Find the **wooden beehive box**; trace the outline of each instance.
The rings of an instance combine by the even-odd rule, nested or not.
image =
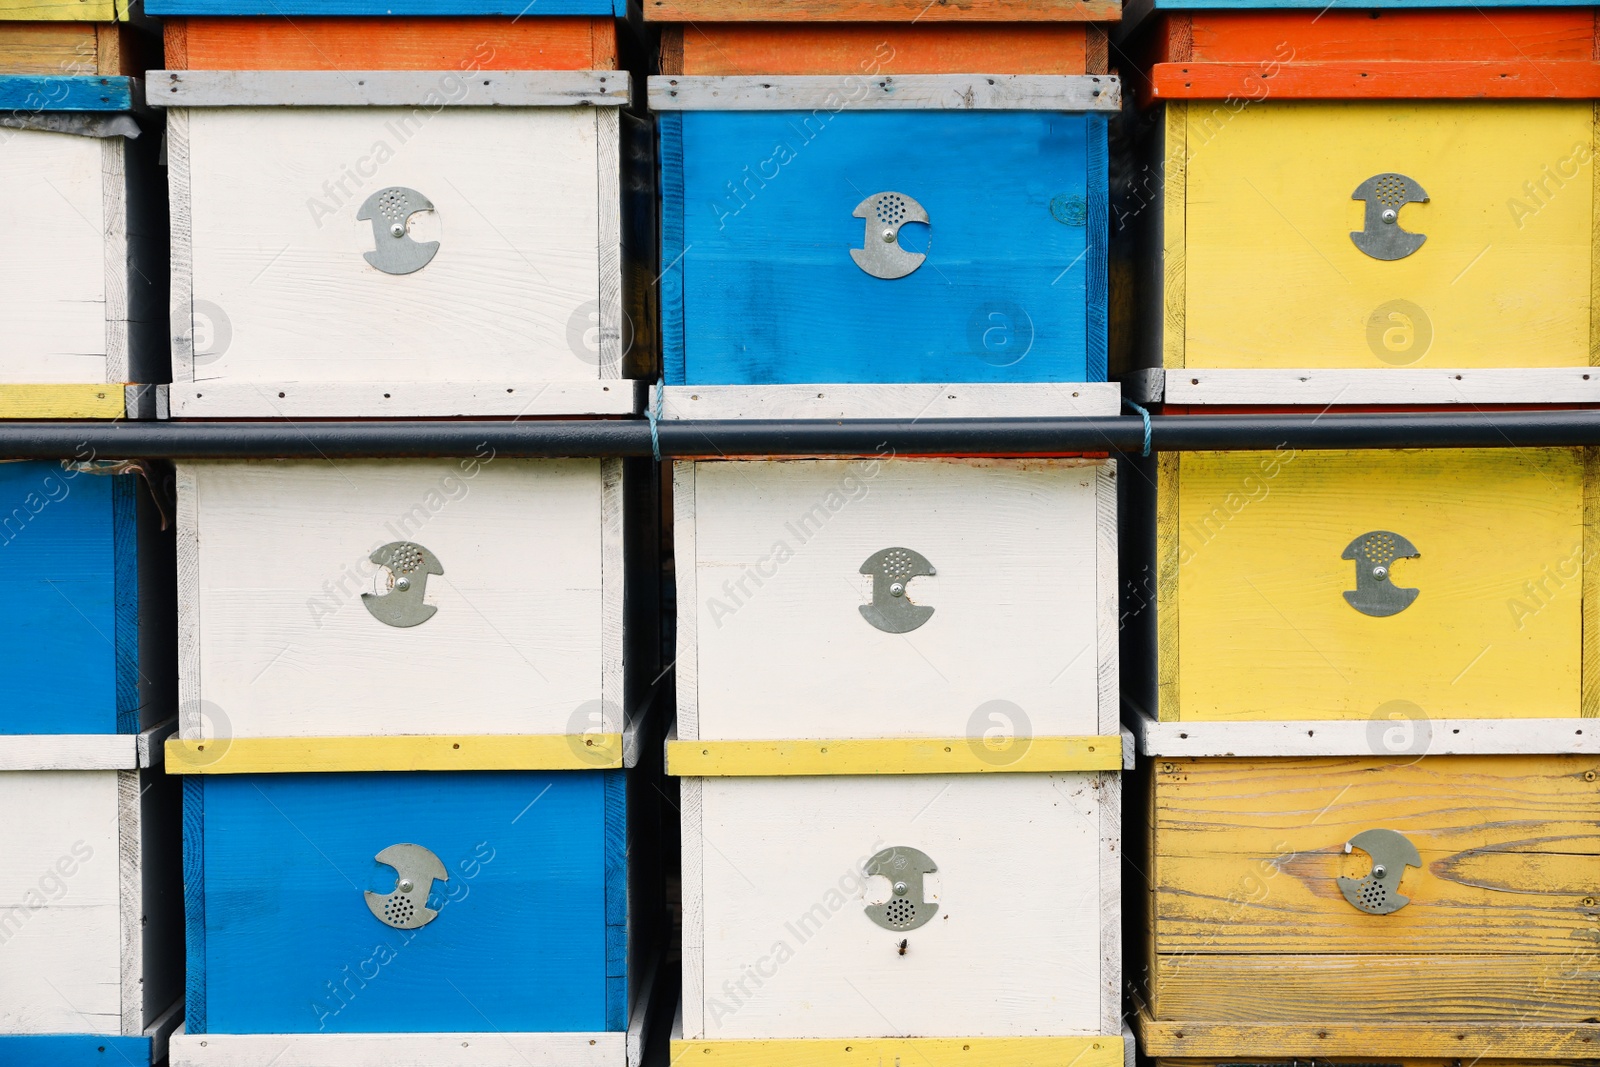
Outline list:
[[[167,31],[169,70],[151,73],[152,102],[168,108],[174,291],[172,415],[225,417],[615,414],[634,411],[635,391],[623,368],[633,337],[623,295],[622,109],[629,101],[628,75],[616,70],[616,31],[610,18],[316,18],[292,25],[273,19],[177,18]]]
[[[178,789],[161,774],[159,738],[152,732],[137,736],[7,736],[0,739],[0,806],[11,815],[0,835],[7,857],[7,873],[0,881],[0,1060],[22,1064],[123,1063],[146,1066],[164,1060],[168,1036],[182,1017],[182,895],[178,876]]]
[[[387,1063],[410,1067],[447,1063],[494,1067],[508,1063],[628,1066],[638,1063],[642,1021],[635,1012],[647,1000],[630,916],[628,784],[623,771],[418,774],[297,774],[196,776],[184,781],[188,977],[185,1030],[172,1040],[174,1065]]]
[[[777,50],[756,33],[722,33],[743,55],[779,51],[783,65],[806,73],[776,75],[666,74],[651,81],[651,105],[662,114],[662,357],[669,387],[834,383],[1064,383],[1104,381],[1106,344],[1106,115],[1118,107],[1119,84],[1110,74],[956,74],[926,58],[935,48],[919,37],[923,61],[906,60],[917,73],[881,73],[887,52],[868,49],[850,62],[861,36],[818,40],[819,57],[803,46]],[[686,29],[679,63],[686,69],[727,69],[696,58],[704,49]],[[1082,39],[1062,46],[1061,64],[1085,61]]]
[[[1557,403],[1600,399],[1594,307],[1596,213],[1591,178],[1600,77],[1593,11],[1555,7],[1484,14],[1447,11],[1247,11],[1254,4],[1163,15],[1147,23],[1153,122],[1118,213],[1127,231],[1143,231],[1140,327],[1131,368],[1145,368],[1150,398],[1183,405]]]
[[[1305,451],[1284,447],[1272,452],[1169,454],[1153,463],[1155,517],[1134,523],[1155,538],[1152,566],[1130,578],[1122,611],[1153,645],[1160,667],[1154,684],[1130,673],[1128,696],[1143,713],[1161,722],[1262,724],[1239,736],[1295,732],[1272,724],[1302,722],[1313,731],[1342,721],[1348,734],[1399,709],[1405,718],[1439,720],[1523,720],[1527,729],[1563,729],[1595,715],[1597,646],[1594,622],[1595,460],[1591,450],[1572,448],[1433,451]]]
[[[625,690],[624,599],[641,625],[653,609],[643,592],[626,593],[625,549],[650,553],[635,510],[625,525],[623,461],[495,459],[492,450],[464,461],[190,462],[179,466],[179,655],[183,707],[198,713],[184,724],[177,759],[188,769],[227,772],[333,767],[375,769],[622,765],[621,743],[634,698]],[[567,756],[565,746],[587,735],[593,743]]]
[[[0,265],[0,319],[7,323],[6,351],[0,358],[0,418],[117,418],[154,414],[154,393],[142,387],[165,379],[164,203],[157,160],[161,132],[132,116],[142,101],[139,73],[146,49],[138,31],[116,19],[111,3],[17,5],[0,10],[0,109],[8,116],[0,134],[0,221],[18,253]]]
[[[1129,867],[1149,882],[1145,973],[1136,980],[1142,1048],[1153,1057],[1228,1058],[1227,1062],[1346,1057],[1383,1061],[1398,1054],[1442,1065],[1482,1056],[1546,1063],[1591,1058],[1600,1028],[1595,1024],[1590,966],[1597,910],[1594,887],[1600,864],[1595,827],[1600,815],[1600,762],[1593,741],[1577,738],[1584,751],[1524,747],[1525,755],[1386,754],[1380,746],[1359,754],[1264,758],[1262,742],[1234,747],[1234,759],[1152,754],[1148,767],[1149,854]],[[1215,731],[1195,726],[1190,741]]]

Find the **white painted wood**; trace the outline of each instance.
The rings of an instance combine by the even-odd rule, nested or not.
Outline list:
[[[172,382],[179,383],[193,381],[196,373],[194,362],[195,323],[193,301],[193,246],[190,174],[189,133],[189,112],[185,109],[173,109],[166,114],[166,151],[169,194],[170,258],[170,302],[169,334],[172,348]],[[209,333],[204,340],[209,347],[214,341]],[[207,319],[206,326],[210,330],[215,325]]]
[[[133,769],[139,766],[136,735],[92,735],[76,734],[72,735],[0,735],[0,772],[39,770],[114,770]]]
[[[685,995],[686,1036],[713,1040],[773,1038],[1065,1036],[1103,1031],[1102,933],[1117,898],[1101,893],[1101,793],[1087,773],[701,780],[704,920],[703,1007]],[[861,868],[878,850],[894,846],[919,848],[939,867],[926,886],[940,910],[930,923],[907,934],[884,929],[867,918],[864,907],[890,898],[887,878],[865,879]],[[689,1033],[701,1009],[705,1015],[704,1035]],[[697,884],[684,880],[686,914]]]
[[[140,801],[141,779],[139,771],[118,771],[116,775],[118,807],[119,891],[119,917],[121,972],[120,993],[120,1033],[129,1036],[142,1035],[146,1025],[144,994],[143,924],[145,884],[143,868],[143,813]]]
[[[843,738],[982,734],[1003,719],[1009,729],[1038,736],[1085,735],[1099,731],[1101,622],[1097,480],[1104,460],[870,460],[700,461],[694,475],[695,601],[680,598],[679,619],[693,618],[679,661],[692,654],[697,665],[694,725],[699,739]],[[859,569],[874,552],[896,546],[914,549],[930,561],[938,573],[910,580],[908,598],[936,609],[924,625],[904,635],[879,631],[858,610],[871,601],[871,579]]]
[[[623,732],[626,720],[624,693],[624,638],[626,579],[624,542],[623,461],[615,456],[599,460],[601,486],[600,559],[601,574],[600,667],[601,707],[604,732]]]
[[[676,728],[683,739],[700,740],[698,701],[698,610],[698,554],[696,534],[695,475],[697,464],[691,461],[673,462],[673,548],[675,560],[674,574],[678,609],[676,616],[676,646],[673,670],[676,696]]]
[[[111,369],[126,370],[126,345],[114,355],[106,348],[110,322],[125,315],[125,293],[107,293],[108,266],[116,245],[126,241],[125,233],[107,234],[122,218],[107,216],[108,200],[116,201],[106,182],[107,154],[116,155],[98,139],[53,132],[0,129],[0,226],[8,251],[0,259],[0,383],[98,383],[112,381]]]
[[[202,702],[201,645],[199,492],[195,468],[179,463],[175,468],[175,530],[178,685],[180,737],[193,738],[229,733],[231,729],[226,723],[212,722],[216,717]]]
[[[651,1005],[660,967],[660,957],[652,956],[642,980],[638,984],[627,1030],[626,1053],[627,1067],[640,1067],[653,1030]]]
[[[1582,718],[1551,719],[1325,720],[1255,722],[1158,722],[1141,713],[1130,712],[1130,727],[1138,738],[1139,752],[1146,756],[1198,757],[1359,756],[1401,757],[1433,755],[1600,754],[1600,721]]]
[[[1137,741],[1133,733],[1127,726],[1123,724],[1118,731],[1121,740],[1123,760],[1122,770],[1131,770],[1135,768],[1135,761],[1137,749]]]
[[[706,847],[702,814],[705,779],[684,777],[680,782],[681,886],[682,907],[681,926],[682,998],[679,1010],[679,1026],[684,1036],[696,1039],[706,1037],[704,1006],[705,991],[706,925],[704,880]],[[727,842],[737,849],[740,843]]]
[[[147,75],[148,104],[165,108],[401,106],[429,108],[627,106],[631,99],[629,73],[622,71],[479,71],[468,74],[458,71],[242,71],[154,70]]]
[[[184,151],[172,156],[174,194],[187,189],[187,201],[174,212],[174,241],[192,249],[191,277],[174,281],[180,307],[187,292],[192,316],[181,316],[175,331],[210,334],[198,360],[179,354],[178,383],[252,383],[270,387],[266,398],[232,394],[243,415],[254,415],[290,382],[303,392],[321,382],[366,387],[331,397],[352,402],[352,410],[335,410],[328,400],[307,400],[306,414],[370,415],[381,398],[384,414],[402,414],[379,387],[452,386],[452,392],[420,396],[418,414],[431,414],[488,386],[490,414],[507,413],[507,400],[495,391],[532,382],[597,383],[602,369],[586,335],[597,315],[601,332],[617,329],[598,286],[603,254],[600,232],[599,122],[595,108],[277,108],[174,110],[185,130]],[[430,263],[408,275],[388,275],[365,262],[373,244],[372,223],[355,218],[369,194],[391,185],[417,190],[435,206],[409,220],[413,241],[440,243]],[[632,406],[620,393],[612,403]]]
[[[648,85],[649,106],[656,110],[796,110],[827,109],[831,111],[895,109],[942,110],[1017,110],[1116,111],[1120,109],[1120,79],[1109,75],[1023,75],[943,74],[935,75],[834,76],[830,75],[740,76],[651,76]]]
[[[104,342],[106,356],[105,375],[108,382],[128,381],[130,377],[129,292],[128,186],[127,182],[125,140],[120,137],[99,138],[102,173],[102,245],[105,277]]]
[[[164,742],[176,733],[178,721],[175,715],[135,735],[137,762],[137,768],[160,770],[164,768]]]
[[[1096,573],[1097,639],[1098,733],[1116,733],[1120,727],[1119,590],[1117,504],[1117,465],[1114,459],[1097,468],[1095,481],[1096,525],[1095,558]]]
[[[616,109],[604,108],[597,111],[597,202],[599,266],[598,277],[599,296],[594,321],[599,376],[603,380],[621,379],[625,340],[631,345],[636,330],[624,326],[622,226],[621,214],[622,188],[621,117]]]
[[[0,1033],[82,1033],[112,1035],[122,1033],[123,981],[119,775],[117,771],[19,771],[0,774],[0,811],[11,813],[0,836],[7,862],[0,864]]]
[[[923,419],[1087,416],[1116,416],[1120,409],[1120,389],[1115,383],[976,384],[844,384],[744,386],[671,386],[664,388],[663,419]]]
[[[319,382],[286,382],[211,380],[175,385],[169,389],[171,418],[255,418],[518,417],[561,415],[623,415],[636,413],[637,401],[631,384],[612,381],[553,382],[513,381],[490,383],[410,382],[381,383]]]
[[[164,418],[162,407],[167,386],[163,384],[130,384],[123,387],[125,417],[131,420]]]
[[[167,1007],[143,1033],[151,1039],[151,1063],[159,1063],[167,1057],[171,1036],[182,1026],[184,1017],[184,1002],[181,998]]]
[[[617,1032],[571,1033],[395,1033],[263,1035],[189,1035],[180,1029],[170,1040],[170,1067],[373,1067],[626,1067],[626,1034]]]
[[[1120,910],[1122,887],[1122,777],[1115,773],[1097,773],[1086,777],[1097,798],[1099,893],[1099,943],[1100,1031],[1107,1034],[1119,1033],[1123,1026],[1122,997],[1122,918]]]
[[[1356,405],[1429,404],[1452,405],[1578,403],[1600,403],[1600,367],[1561,368],[1427,369],[1409,368],[1355,369],[1170,369],[1165,372],[1165,401],[1172,404],[1283,405]]]
[[[185,716],[182,736],[316,736],[450,733],[566,734],[605,697],[602,666],[604,501],[601,460],[495,460],[262,461],[184,464],[192,511],[202,526],[192,593],[198,609],[201,718],[213,720],[204,732]],[[370,614],[359,595],[388,576],[367,559],[374,549],[395,541],[414,541],[435,553],[445,573],[427,578],[425,600],[439,611],[415,628],[388,627]]]

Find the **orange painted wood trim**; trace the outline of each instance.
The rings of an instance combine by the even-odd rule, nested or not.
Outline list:
[[[1121,17],[1121,0],[913,0],[644,0],[644,17],[650,21],[698,22],[702,21],[777,22],[795,23],[814,22],[1001,22],[1113,21]]]
[[[613,19],[567,18],[386,18],[346,17],[276,18],[232,17],[175,19],[165,22],[168,69],[217,70],[560,70],[615,69],[617,65],[616,27]]]
[[[664,33],[663,62],[675,61],[681,69],[662,71],[671,74],[717,76],[740,75],[850,75],[968,73],[1019,74],[1084,74],[1087,69],[1087,32],[1083,23],[1031,24],[996,24],[980,30],[957,23],[907,24],[881,23],[780,25],[756,23],[697,23],[673,29],[670,54]]]
[[[1152,67],[1149,100],[1220,100],[1257,101],[1269,99],[1600,99],[1600,64],[1593,61],[1441,61],[1301,63],[1297,60],[1289,63],[1160,63]]]
[[[1165,35],[1159,38],[1157,62],[1256,62],[1291,53],[1297,62],[1471,61],[1476,60],[1582,61],[1596,58],[1595,11],[1589,8],[1331,11],[1300,10],[1204,11],[1166,17]]]

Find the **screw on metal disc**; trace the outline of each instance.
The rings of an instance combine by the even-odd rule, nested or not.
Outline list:
[[[386,595],[362,593],[362,601],[374,618],[390,626],[404,628],[417,626],[431,618],[437,611],[437,607],[425,603],[427,576],[444,574],[442,566],[432,552],[420,545],[409,542],[394,542],[381,547],[368,556],[371,562],[388,570],[392,579],[392,587]]]
[[[418,212],[435,210],[430,200],[417,191],[402,187],[390,187],[371,194],[358,211],[357,220],[372,222],[375,246],[373,251],[362,253],[367,262],[378,270],[391,275],[406,275],[417,271],[428,265],[438,251],[439,242],[416,242],[408,234],[409,219]]]
[[[935,568],[925,557],[911,549],[892,547],[877,551],[860,566],[859,573],[873,575],[872,604],[859,606],[860,614],[874,627],[887,633],[907,633],[925,624],[934,612],[934,608],[911,602],[907,583],[914,577],[935,575]]]
[[[1406,866],[1421,868],[1421,854],[1406,837],[1396,831],[1385,829],[1372,829],[1359,833],[1350,839],[1345,850],[1359,848],[1371,857],[1373,865],[1369,874],[1360,880],[1339,875],[1336,882],[1348,903],[1369,914],[1384,915],[1400,910],[1410,902],[1410,898],[1399,893],[1398,888]],[[1391,884],[1386,877],[1392,868],[1401,873]]]
[[[899,279],[916,271],[926,259],[925,254],[908,252],[898,245],[901,227],[909,222],[930,223],[926,210],[914,198],[895,192],[882,192],[866,198],[854,209],[853,216],[866,220],[863,247],[850,250],[852,258],[863,271],[874,277],[887,280]],[[874,231],[878,231],[878,240],[874,240]]]
[[[414,929],[428,925],[439,913],[426,905],[435,880],[448,881],[448,871],[433,852],[420,845],[402,843],[389,846],[376,855],[377,862],[393,868],[397,874],[395,890],[387,895],[366,891],[364,897],[370,912],[385,924],[401,929]]]
[[[939,905],[925,900],[924,875],[937,872],[937,866],[926,854],[914,848],[900,846],[881,850],[867,862],[863,871],[868,877],[881,876],[891,879],[894,895],[887,903],[866,905],[865,912],[869,919],[881,927],[898,932],[913,930],[928,923],[939,910]]]
[[[1372,177],[1361,183],[1352,195],[1352,199],[1365,201],[1364,226],[1362,231],[1351,232],[1350,237],[1358,249],[1375,259],[1393,261],[1407,257],[1421,248],[1426,239],[1424,234],[1408,232],[1398,224],[1399,210],[1407,204],[1428,202],[1428,196],[1418,183],[1406,176],[1394,173],[1383,173]]]
[[[1389,531],[1379,530],[1363,534],[1351,541],[1342,554],[1341,559],[1356,561],[1356,589],[1343,592],[1346,601],[1359,612],[1374,617],[1394,616],[1408,607],[1418,598],[1419,589],[1396,587],[1391,580],[1393,562],[1397,559],[1420,558],[1420,552],[1403,536]]]

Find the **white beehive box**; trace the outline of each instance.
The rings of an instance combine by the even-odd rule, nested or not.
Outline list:
[[[674,523],[679,598],[677,679],[679,736],[699,740],[807,738],[958,737],[984,733],[998,713],[1018,732],[1037,737],[1103,735],[1117,730],[1116,467],[1111,460],[842,459],[761,461],[683,461],[675,466]],[[898,595],[874,591],[885,565],[915,568]],[[891,629],[887,631],[868,617],[879,601]]]
[[[566,735],[623,730],[623,509],[621,460],[520,460],[494,457],[492,451],[466,460],[196,462],[178,467],[179,649],[181,690],[184,740],[268,738],[372,738],[406,735]]]
[[[167,72],[151,74],[151,102],[167,106],[173,231],[173,417],[517,416],[632,412],[634,387],[620,378],[627,333],[623,325],[619,108],[628,102],[628,75],[616,72]]]

